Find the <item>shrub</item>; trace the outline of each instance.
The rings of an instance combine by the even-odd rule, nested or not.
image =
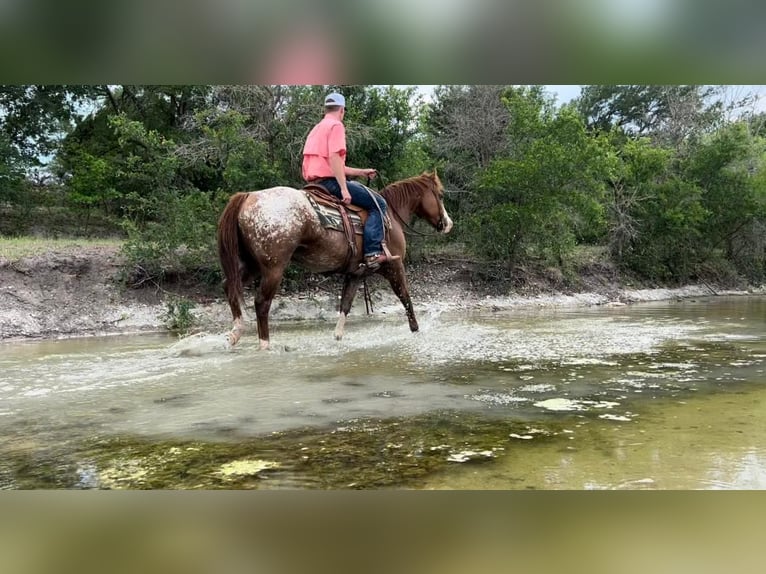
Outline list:
[[[123,248],[123,252],[129,265],[139,271],[137,280],[150,279],[160,282],[170,276],[194,274],[207,278],[217,278],[216,226],[226,198],[223,194],[207,193],[195,191],[184,195],[168,192],[162,199],[139,202],[138,209],[145,208],[158,217],[141,224],[137,223],[141,218],[126,219],[123,226],[128,236]]]
[[[184,298],[173,298],[166,303],[166,311],[161,317],[168,329],[172,332],[179,335],[185,335],[194,327],[197,321],[195,316],[193,315],[192,310],[195,306],[194,302]]]

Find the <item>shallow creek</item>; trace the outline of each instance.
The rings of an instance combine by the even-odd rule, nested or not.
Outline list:
[[[257,351],[257,338],[250,332],[235,350],[226,349],[221,335],[201,335],[182,340],[156,335],[0,343],[0,488],[405,488],[428,489],[766,489],[766,297],[738,296],[608,307],[432,313],[420,317],[421,331],[413,335],[400,315],[351,318],[344,341],[333,341],[331,321],[272,324],[272,352]]]

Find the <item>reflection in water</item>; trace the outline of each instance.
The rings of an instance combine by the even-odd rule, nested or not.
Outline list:
[[[328,323],[274,325],[274,352],[258,352],[255,336],[246,337],[235,351],[225,350],[218,335],[180,341],[159,335],[2,344],[0,351],[0,451],[13,453],[75,448],[79,441],[123,436],[235,442],[303,428],[330,434],[366,420],[399,418],[404,440],[423,443],[410,453],[437,452],[444,468],[412,486],[427,488],[630,488],[765,488],[764,374],[766,298],[741,297],[592,309],[482,312],[465,315],[437,314],[422,318],[420,333],[412,335],[398,317],[355,318],[345,341],[335,342]],[[406,422],[422,415],[439,416],[449,421],[461,416],[482,417],[505,441],[489,449],[455,436],[453,445],[431,444]],[[478,464],[465,452],[492,452],[491,461]],[[501,431],[510,421],[524,426],[520,431]]]

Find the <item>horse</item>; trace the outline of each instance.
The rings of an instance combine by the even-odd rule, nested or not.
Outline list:
[[[453,223],[444,206],[444,188],[435,170],[389,184],[380,193],[388,204],[387,246],[391,254],[400,257],[384,263],[376,270],[364,272],[361,235],[355,235],[356,249],[352,249],[344,232],[324,227],[305,190],[282,186],[257,191],[239,192],[231,196],[219,219],[217,237],[220,262],[224,277],[224,290],[232,313],[233,327],[226,337],[230,346],[235,346],[244,332],[241,305],[244,287],[254,280],[260,279],[255,294],[255,307],[260,350],[270,349],[269,311],[288,265],[293,262],[313,273],[344,274],[344,280],[334,336],[339,341],[344,335],[345,322],[359,286],[368,274],[377,273],[386,278],[406,310],[410,331],[415,332],[419,329],[410,296],[403,262],[406,252],[404,227],[408,227],[414,215],[424,219],[439,233],[446,234],[452,229]]]

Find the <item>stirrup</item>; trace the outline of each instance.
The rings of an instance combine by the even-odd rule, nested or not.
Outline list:
[[[377,255],[365,257],[365,266],[370,270],[375,270],[379,269],[382,264],[401,259],[399,255],[379,254]]]

